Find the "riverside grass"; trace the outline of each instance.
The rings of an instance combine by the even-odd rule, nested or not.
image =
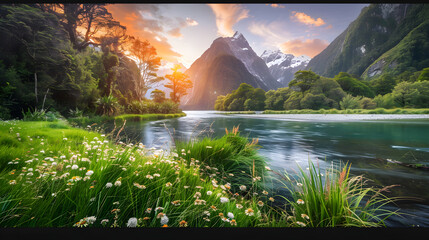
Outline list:
[[[290,211],[283,211],[283,217],[293,225],[313,227],[375,227],[384,226],[384,220],[393,215],[400,215],[395,211],[383,209],[384,206],[402,198],[390,198],[381,193],[396,185],[389,186],[379,189],[364,187],[365,182],[362,176],[350,176],[350,165],[334,167],[333,164],[324,174],[309,160],[309,166],[306,173],[300,166],[297,179],[288,173],[284,174],[282,183],[292,194],[292,200],[282,197],[289,203]]]
[[[324,109],[314,110],[310,109],[288,110],[280,111],[270,110],[266,110],[261,114],[429,114],[429,108],[415,109],[399,108],[391,109],[379,108],[374,109],[348,109],[344,110],[332,109]]]
[[[111,142],[104,135],[71,127],[65,121],[43,122],[5,121],[0,124],[0,227],[123,227],[127,226],[148,227],[178,227],[182,226],[197,227],[298,227],[302,226],[296,217],[294,221],[284,208],[278,209],[270,205],[271,196],[262,188],[251,187],[244,191],[236,192],[229,183],[233,183],[238,174],[234,169],[242,171],[235,165],[230,166],[215,162],[220,155],[214,157],[217,151],[223,148],[228,153],[222,156],[238,160],[235,154],[241,155],[240,160],[247,161],[245,169],[254,187],[263,164],[245,158],[250,156],[255,157],[256,141],[249,142],[245,137],[239,136],[238,128],[234,128],[231,132],[227,132],[226,137],[218,139],[207,139],[191,148],[168,153],[160,149],[147,149],[141,144],[137,145]],[[241,150],[226,149],[228,143],[243,146]],[[300,195],[305,201],[310,196]],[[137,218],[137,224],[133,224],[133,218]],[[200,156],[201,161],[192,157]],[[224,167],[219,170],[215,165]]]

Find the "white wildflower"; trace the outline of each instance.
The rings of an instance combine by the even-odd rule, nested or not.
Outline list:
[[[127,227],[136,227],[137,225],[137,218],[133,217],[129,219],[127,223]]]

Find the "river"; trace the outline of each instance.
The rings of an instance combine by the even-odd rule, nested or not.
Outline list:
[[[170,149],[173,143],[172,138],[176,141],[181,140],[186,140],[200,136],[208,136],[217,137],[225,134],[225,128],[232,129],[233,126],[239,126],[241,134],[247,135],[252,138],[259,138],[260,154],[265,157],[270,168],[279,172],[296,170],[298,163],[304,170],[308,164],[308,159],[318,162],[322,172],[332,164],[351,163],[351,175],[362,175],[371,180],[372,184],[380,187],[392,185],[400,185],[391,189],[389,196],[413,197],[413,199],[398,202],[396,206],[389,206],[393,209],[400,209],[401,213],[408,214],[401,217],[391,217],[386,222],[387,226],[396,227],[416,226],[429,227],[429,171],[387,163],[386,159],[401,161],[408,163],[429,165],[429,119],[401,119],[365,120],[357,119],[345,121],[323,119],[320,115],[315,115],[306,120],[298,119],[274,119],[254,117],[247,115],[227,115],[219,114],[213,111],[185,111],[186,117],[148,122],[134,123],[128,122],[124,132],[128,138],[142,143],[149,147]],[[276,184],[277,193],[283,192]]]

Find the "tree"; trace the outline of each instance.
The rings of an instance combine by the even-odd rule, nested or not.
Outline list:
[[[40,11],[39,9],[31,7],[27,5],[21,5],[17,7],[5,5],[0,7],[0,12],[3,14],[0,17],[0,32],[2,32],[2,38],[9,38],[13,41],[17,41],[19,45],[20,50],[23,50],[26,57],[31,65],[31,69],[34,81],[34,87],[35,105],[39,104],[39,99],[38,95],[40,91],[39,84],[38,74],[53,66],[60,66],[60,64],[65,58],[62,54],[59,47],[62,45],[60,38],[56,19],[54,15]],[[50,86],[45,86],[46,96]]]
[[[99,45],[101,36],[111,33],[123,32],[126,28],[113,19],[112,15],[108,11],[105,6],[107,4],[89,4],[69,3],[67,4],[37,4],[41,9],[45,11],[56,15],[60,21],[61,24],[69,36],[69,38],[72,43],[74,48],[80,51],[87,47],[89,45]]]
[[[376,102],[372,99],[367,97],[363,97],[360,101],[360,104],[363,109],[375,109],[376,107]]]
[[[161,58],[157,56],[156,50],[147,40],[143,41],[132,38],[132,44],[129,50],[134,60],[135,60],[140,71],[140,77],[134,82],[137,96],[137,100],[141,101],[144,97],[148,90],[153,87],[164,78],[157,76],[158,69],[161,64]]]
[[[287,87],[285,88],[279,88],[276,90],[270,90],[265,94],[266,98],[265,103],[265,109],[274,110],[283,110],[284,108],[284,103],[289,97],[293,91],[289,88]]]
[[[421,72],[417,80],[418,81],[420,81],[429,80],[429,68],[424,68]]]
[[[376,79],[372,82],[372,86],[376,94],[379,94],[384,95],[388,93],[392,92],[393,89],[396,83],[396,82],[392,75],[387,73],[380,76],[380,77]]]
[[[160,103],[165,101],[165,92],[161,90],[157,89],[156,89],[151,92],[151,98],[152,98],[154,102]]]
[[[361,96],[355,97],[354,98],[351,94],[347,94],[340,103],[341,110],[342,109],[357,109],[361,108],[360,100],[363,98]]]
[[[313,95],[312,93],[308,93],[304,96],[305,97],[301,99],[300,104],[303,109],[310,109],[317,110],[323,108],[329,108],[328,101],[328,100],[325,95],[321,94]]]
[[[338,82],[343,90],[353,96],[363,96],[373,98],[374,94],[370,87],[368,86],[364,83],[355,78],[351,75],[347,73],[343,72],[340,72],[339,74],[334,77],[334,80]]]
[[[379,108],[385,108],[387,109],[392,108],[397,106],[397,105],[394,100],[392,93],[387,93],[389,94],[382,95],[378,95],[372,100],[376,103],[376,107]]]
[[[295,91],[299,91],[303,93],[311,88],[311,86],[321,77],[310,70],[300,70],[295,73],[295,78],[290,82],[289,83],[288,87]]]
[[[411,103],[416,96],[419,95],[419,91],[412,86],[415,85],[409,82],[402,82],[395,86],[395,87],[392,93],[394,100],[400,107],[407,107],[411,105]]]
[[[165,76],[169,81],[170,79],[170,84],[166,84],[165,87],[172,89],[172,92],[170,94],[170,99],[176,103],[180,103],[180,99],[187,94],[187,90],[192,87],[192,82],[189,78],[189,76],[179,71],[178,71],[181,67],[181,66],[177,64],[170,70],[173,70],[173,73]]]
[[[224,105],[224,101],[226,96],[222,95],[219,95],[216,100],[215,103],[214,109],[218,111],[225,111]]]
[[[102,60],[105,71],[107,75],[104,80],[105,81],[100,81],[101,87],[103,90],[102,96],[108,96],[112,94],[114,83],[116,79],[116,68],[119,64],[119,60],[117,55],[113,54],[108,50],[106,51],[105,51],[102,57]]]
[[[259,111],[264,110],[266,97],[265,96],[265,92],[263,89],[259,88],[255,88],[253,92],[251,93],[250,98],[249,98],[245,101],[250,100],[252,101],[247,104],[249,104],[248,108],[250,109],[245,109],[246,110],[254,110]],[[246,108],[246,106],[244,107]]]

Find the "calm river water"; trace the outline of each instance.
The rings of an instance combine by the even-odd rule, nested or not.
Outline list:
[[[429,119],[401,120],[345,121],[347,122],[317,120],[301,121],[262,119],[218,114],[213,111],[185,111],[186,117],[149,122],[135,123],[128,122],[125,132],[130,139],[141,142],[149,147],[169,149],[172,145],[171,136],[176,140],[186,140],[200,136],[221,136],[225,134],[225,128],[232,129],[233,126],[239,126],[241,133],[252,138],[259,138],[260,152],[266,159],[271,169],[281,172],[296,170],[298,164],[305,170],[309,158],[314,161],[318,158],[319,166],[323,170],[333,164],[351,162],[351,175],[362,175],[372,180],[372,184],[383,187],[396,184],[400,186],[391,189],[389,196],[403,196],[412,197],[417,199],[398,202],[392,209],[400,208],[400,212],[408,214],[403,217],[392,217],[386,222],[388,226],[395,227],[414,226],[429,227],[429,171],[421,170],[387,163],[386,158],[416,164],[424,164],[429,165]],[[282,195],[282,189],[276,185],[273,190]]]

